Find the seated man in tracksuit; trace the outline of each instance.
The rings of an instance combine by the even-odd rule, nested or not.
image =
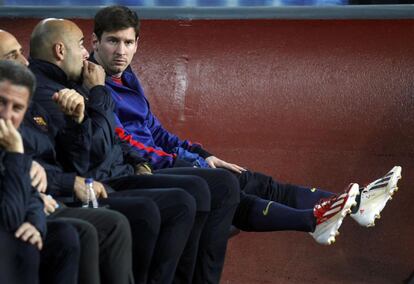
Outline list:
[[[32,161],[29,156],[25,155],[21,136],[18,129],[22,121],[35,85],[35,78],[27,68],[11,61],[0,60],[0,209],[0,283],[39,283],[39,271],[41,283],[77,283],[80,248],[78,235],[74,227],[64,222],[58,221],[46,221],[46,217],[43,211],[43,204],[35,188],[31,187],[30,170]],[[46,234],[46,223],[48,231]]]
[[[171,187],[179,187],[190,193],[196,201],[197,207],[196,219],[175,276],[175,282],[191,283],[194,270],[200,277],[199,282],[218,282],[223,264],[229,228],[238,200],[237,181],[224,171],[216,173],[214,184],[216,193],[210,202],[210,186],[200,177],[184,176],[177,177],[166,175],[140,175],[143,159],[139,158],[127,143],[121,143],[114,133],[113,102],[104,86],[105,75],[102,68],[86,61],[87,54],[76,50],[81,46],[82,33],[76,25],[70,21],[49,19],[41,22],[34,30],[31,38],[30,67],[40,81],[34,98],[48,113],[54,125],[60,130],[66,122],[54,100],[58,101],[60,96],[64,95],[62,89],[70,87],[75,88],[77,93],[83,94],[87,99],[86,115],[92,119],[92,146],[90,150],[89,170],[78,174],[82,176],[90,176],[105,183],[109,191],[113,188],[117,192],[110,192],[109,196],[145,196],[154,200],[161,209],[161,233],[169,238],[160,238],[156,248],[156,255],[160,255],[153,262],[153,267],[161,267],[160,264],[165,263],[165,257],[160,256],[174,249],[179,252],[180,245],[179,240],[187,240],[178,236],[184,232],[171,221],[167,225],[167,215],[175,211],[162,209],[167,205],[171,206],[176,198],[168,196],[176,195],[177,189],[172,190]],[[54,56],[45,55],[44,51],[52,50],[59,42],[63,42],[72,52]],[[105,192],[100,183],[96,183],[98,197]],[[82,77],[84,86],[75,83]],[[168,190],[153,190],[154,187],[168,188]],[[97,78],[93,84],[89,73]],[[64,38],[50,39],[54,34]],[[167,267],[174,268],[177,263],[170,263]],[[178,244],[166,246],[167,241]],[[172,279],[167,279],[162,283],[168,283]],[[181,208],[178,212],[184,213]]]
[[[44,169],[40,164],[33,160],[30,169],[31,185],[37,189],[44,204],[44,211],[48,217],[48,227],[69,224],[76,228],[79,236],[80,247],[79,264],[79,272],[68,277],[47,272],[63,266],[59,261],[50,260],[41,262],[40,273],[42,283],[72,283],[76,282],[81,284],[118,283],[133,284],[131,246],[131,235],[128,220],[120,213],[110,210],[99,209],[93,210],[82,208],[69,208],[61,204],[57,210],[58,205],[51,195],[44,194],[47,188],[56,188],[71,182],[75,179],[75,174],[68,173],[61,175],[54,173],[47,175]],[[27,110],[26,115],[43,125],[42,131],[33,131],[23,123],[20,126],[19,131],[22,136],[25,151],[25,155],[33,157],[35,153],[44,151],[48,146],[48,139],[35,138],[43,135],[47,125],[42,124],[42,119],[38,117],[32,118]],[[21,45],[13,35],[0,29],[0,58],[7,58],[27,67],[28,62],[22,53]],[[82,128],[88,129],[88,121],[82,125],[72,124],[74,133],[65,128],[66,136],[67,150],[73,154],[82,156],[82,149],[76,145],[77,134]],[[61,233],[52,227],[47,239],[56,239],[60,241],[55,243],[56,248],[45,250],[51,252],[52,260],[57,251],[61,251],[62,254],[67,253],[64,249],[66,243],[70,244],[71,233]],[[48,179],[51,175],[60,182],[48,186]],[[84,190],[84,185],[80,184],[79,188]]]
[[[345,216],[352,211],[351,217],[363,226],[372,226],[382,210],[397,188],[397,182],[401,175],[401,167],[395,167],[383,177],[362,188],[355,184],[351,184],[344,193],[338,196],[322,190],[281,183],[266,175],[246,170],[235,164],[226,162],[209,153],[198,144],[194,144],[187,140],[182,140],[165,129],[153,113],[138,79],[132,70],[130,64],[136,51],[140,25],[136,13],[126,7],[120,6],[112,6],[101,9],[96,15],[94,21],[93,47],[94,51],[91,57],[104,68],[107,75],[105,83],[116,104],[115,116],[118,123],[116,131],[119,137],[130,144],[141,157],[149,159],[153,168],[159,173],[178,173],[183,172],[197,174],[195,169],[177,169],[184,165],[201,168],[224,168],[232,172],[238,179],[241,192],[240,203],[235,215],[233,223],[239,228],[248,231],[263,231],[294,230],[310,232],[317,242],[324,244],[332,244]]]

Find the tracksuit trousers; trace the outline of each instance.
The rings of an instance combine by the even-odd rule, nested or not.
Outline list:
[[[321,199],[325,199],[334,195],[333,193],[324,191],[319,189],[281,183],[275,180],[271,177],[263,174],[249,171],[246,171],[241,174],[235,174],[238,178],[241,191],[241,200],[234,217],[233,224],[240,229],[246,231],[254,231],[258,232],[265,231],[273,231],[290,230],[312,232],[315,230],[316,222],[313,212],[313,208]]]

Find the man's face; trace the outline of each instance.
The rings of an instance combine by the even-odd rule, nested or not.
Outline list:
[[[26,66],[29,64],[26,58],[24,57],[22,48],[21,46],[15,37],[9,33],[4,31],[0,31],[0,59],[13,60],[18,62]]]
[[[105,70],[108,75],[119,77],[130,64],[137,49],[137,40],[134,28],[131,27],[126,29],[109,32],[103,32],[100,40],[98,40],[94,34],[93,45],[95,54],[95,58],[98,62]]]
[[[8,81],[0,81],[0,118],[6,120],[11,120],[11,121],[15,128],[18,128],[22,122],[24,118],[25,113],[28,107],[29,98],[30,94],[28,88],[24,86],[14,85]]]
[[[82,31],[75,25],[69,30],[69,34],[66,37],[65,45],[66,49],[66,53],[62,67],[69,79],[75,81],[79,81],[82,75],[83,66],[83,62],[89,57],[89,53],[84,46],[84,39]]]

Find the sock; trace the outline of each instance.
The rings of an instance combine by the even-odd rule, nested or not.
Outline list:
[[[311,188],[293,185],[288,184],[284,184],[279,186],[279,194],[278,198],[279,202],[290,207],[298,209],[313,209],[316,204],[322,199],[328,198],[333,196],[336,194],[329,192],[325,191],[315,188]]]
[[[316,220],[313,213],[313,209],[304,209],[306,210],[292,208],[276,202],[257,198],[250,209],[248,219],[248,225],[249,231],[263,232],[270,231],[279,231],[288,230],[310,232],[314,231],[316,224]]]

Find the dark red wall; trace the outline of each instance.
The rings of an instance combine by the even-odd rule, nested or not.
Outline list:
[[[318,186],[338,193],[351,181],[363,184],[385,173],[395,164],[404,167],[399,193],[384,211],[376,227],[369,229],[359,227],[349,218],[345,221],[336,244],[329,247],[317,245],[309,235],[297,232],[243,233],[231,239],[222,283],[401,283],[414,269],[414,226],[412,206],[414,199],[414,116],[413,112],[414,72],[414,20],[318,20],[164,21],[147,20],[143,22],[139,48],[133,67],[139,74],[155,113],[169,129],[181,135],[203,143],[205,147],[225,159],[271,175],[283,181]],[[27,48],[29,35],[37,20],[20,20],[0,19],[0,27],[14,33]],[[78,20],[88,39],[91,32],[91,21]]]

